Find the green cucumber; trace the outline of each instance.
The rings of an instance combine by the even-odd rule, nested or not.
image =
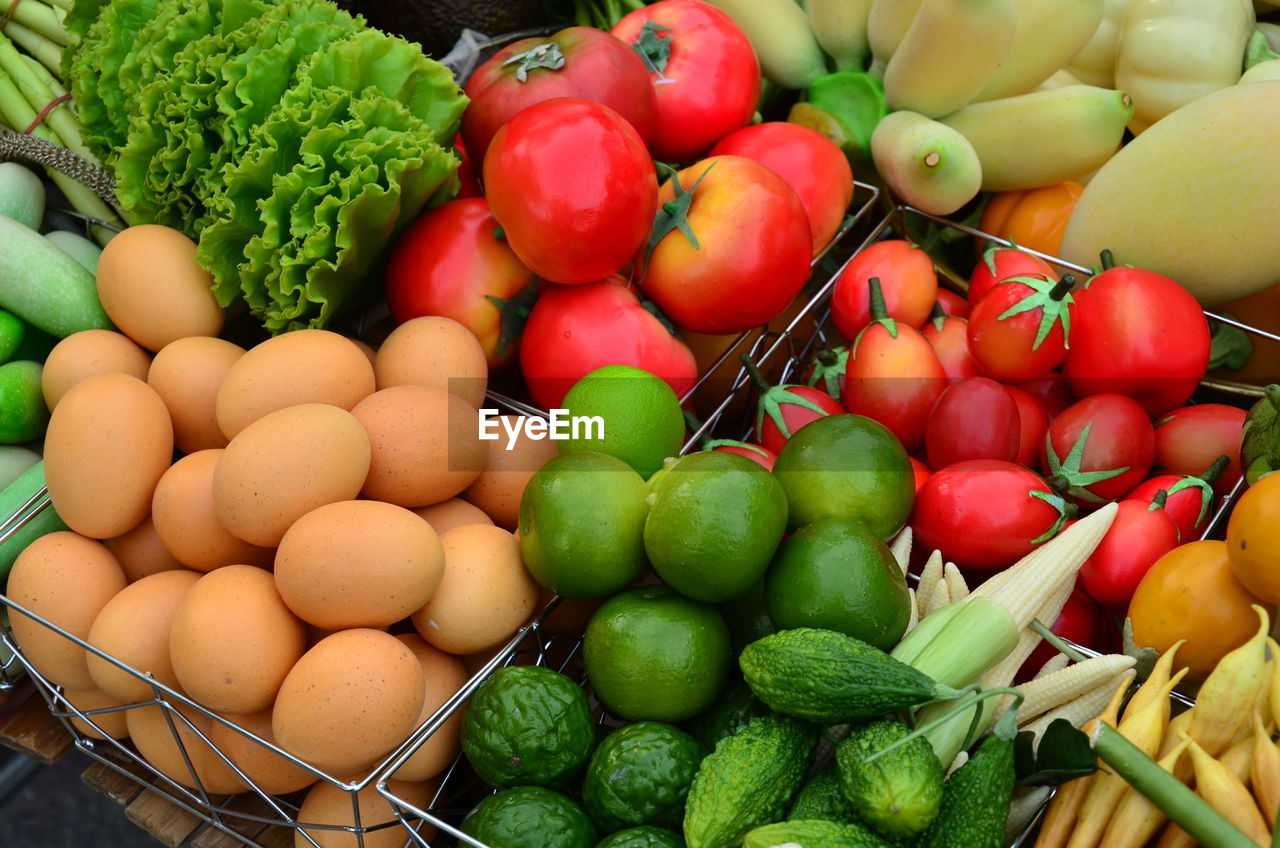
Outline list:
[[[97,244],[73,232],[62,230],[55,230],[45,234],[46,239],[75,260],[87,270],[96,275],[97,267],[102,250]]]
[[[887,720],[874,722],[856,729],[836,746],[836,761],[843,793],[858,819],[885,838],[895,840],[912,838],[926,829],[938,815],[943,795],[943,770],[927,739],[921,736],[872,761],[874,755],[909,735],[911,731],[901,722]]]
[[[788,814],[788,820],[822,820],[836,822],[844,822],[852,820],[854,816],[853,810],[844,795],[841,787],[838,766],[832,763],[808,781],[795,798]]]
[[[33,540],[49,533],[69,529],[49,503],[33,518],[11,534],[10,530],[16,522],[11,520],[45,487],[44,466],[42,461],[31,467],[0,492],[0,581],[5,578],[20,552]],[[28,509],[22,512],[24,516],[30,513]]]
[[[31,324],[56,336],[64,337],[86,329],[111,329],[112,325],[97,296],[95,276],[80,264],[32,229],[5,215],[0,215],[0,306],[14,313]]]
[[[891,844],[856,822],[836,822],[825,820],[797,819],[763,826],[749,832],[743,842],[743,848],[774,848],[785,845],[798,845],[804,848],[891,848]]]
[[[30,170],[15,162],[0,162],[0,215],[4,215],[33,230],[38,230],[42,221],[45,204],[45,190],[40,177]]]

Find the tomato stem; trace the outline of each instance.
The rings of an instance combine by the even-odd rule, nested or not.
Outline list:
[[[837,364],[839,355],[836,351],[827,349],[821,351],[816,355],[816,359],[822,364],[828,366],[833,366]]]
[[[539,69],[557,70],[563,67],[565,63],[565,58],[558,44],[554,42],[546,42],[535,46],[529,50],[513,55],[503,62],[503,66],[516,64],[515,77],[521,83],[527,82],[529,71]]]
[[[1110,249],[1103,249],[1100,255],[1101,267],[1103,271],[1109,270],[1113,269],[1116,265],[1113,254]]]
[[[740,355],[740,359],[752,382],[761,393],[766,393],[773,388],[764,376],[749,354],[744,353]]]
[[[872,321],[882,321],[888,318],[886,305],[880,281],[878,277],[873,277],[868,280],[869,298],[869,309]]]
[[[1068,294],[1075,284],[1076,280],[1074,276],[1070,274],[1065,274],[1053,288],[1049,291],[1048,296],[1051,301],[1060,301]]]
[[[1168,492],[1164,489],[1160,489],[1152,499],[1151,503],[1148,508],[1148,511],[1153,511],[1157,509],[1165,509],[1167,504]]]
[[[660,80],[666,80],[664,73],[668,63],[670,51],[670,43],[668,38],[661,37],[658,33],[669,33],[670,29],[662,26],[652,21],[648,21],[642,27],[639,35],[631,44],[633,49],[641,59],[651,74],[656,74]]]
[[[943,309],[940,301],[935,301],[931,309],[929,319],[933,321],[945,318],[947,314]]]
[[[1230,463],[1230,458],[1226,455],[1221,455],[1213,462],[1205,472],[1200,475],[1200,479],[1209,484],[1214,483]]]

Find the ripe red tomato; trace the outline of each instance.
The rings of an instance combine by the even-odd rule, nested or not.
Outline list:
[[[1141,580],[1159,558],[1180,544],[1178,528],[1172,517],[1162,509],[1140,500],[1126,499],[1119,502],[1115,519],[1098,546],[1083,565],[1079,574],[1081,587],[1096,601],[1107,606],[1127,605]]]
[[[650,77],[656,100],[657,125],[651,147],[656,158],[670,162],[685,162],[702,154],[720,138],[750,122],[760,99],[761,73],[755,53],[747,37],[728,14],[700,0],[664,0],[627,14],[610,31],[615,37],[632,46],[651,67]]]
[[[459,189],[455,199],[462,199],[479,197],[483,194],[479,185],[479,177],[475,162],[467,150],[462,136],[459,132],[454,139],[454,147],[459,159],[459,165],[457,173],[459,181]]]
[[[842,346],[831,349],[819,351],[816,355],[814,361],[805,373],[804,385],[821,388],[827,395],[843,403],[845,398],[845,384],[849,351],[848,346]]]
[[[931,467],[939,469],[967,460],[996,460],[1011,462],[1018,458],[1020,439],[1020,423],[1017,403],[1003,385],[984,377],[972,377],[955,382],[942,393],[929,415],[925,438],[928,462]]]
[[[502,226],[513,251],[530,270],[553,283],[578,284],[602,279],[624,267],[646,241],[657,208],[658,198],[655,169],[639,136],[616,112],[595,102],[574,98],[556,98],[526,108],[496,132],[484,161],[484,181],[493,215]]]
[[[832,292],[832,317],[839,332],[850,340],[871,322],[868,282],[873,277],[879,279],[888,317],[917,329],[924,325],[937,298],[937,279],[932,260],[924,250],[904,240],[887,240],[873,244],[856,254],[841,270]]]
[[[1038,465],[1041,448],[1049,423],[1049,417],[1040,399],[1024,389],[1011,385],[1004,385],[1005,389],[1017,405],[1020,429],[1019,445],[1016,461],[1020,464],[1033,468]]]
[[[715,440],[705,444],[702,449],[707,450],[735,453],[746,457],[759,464],[767,470],[772,471],[776,458],[776,454],[760,445],[733,440]]]
[[[931,344],[950,382],[980,375],[969,351],[966,319],[943,314],[941,317],[934,317],[927,321],[922,330],[922,334]]]
[[[1133,396],[1152,417],[1185,404],[1197,387],[1207,368],[1210,352],[1210,336],[1206,318],[1194,297],[1170,278],[1145,269],[1117,266],[1098,274],[1074,294],[1070,347],[1062,368],[1077,396],[1116,393]]]
[[[840,403],[818,389],[804,386],[785,384],[771,387],[762,392],[758,404],[755,433],[762,446],[776,455],[794,433],[807,424],[817,419],[828,415],[845,413],[845,409]]]
[[[572,97],[595,101],[615,111],[634,128],[646,145],[654,137],[656,104],[646,65],[627,44],[596,28],[573,26],[547,36],[527,38],[511,43],[474,70],[464,90],[471,102],[463,114],[462,133],[472,156],[481,163],[494,136],[505,123],[527,107],[553,98]]]
[[[1095,603],[1078,588],[1071,593],[1054,623],[1050,627],[1050,632],[1081,645],[1098,649],[1102,647],[1104,633],[1102,612]],[[1030,679],[1044,664],[1058,652],[1051,644],[1042,641],[1023,665],[1015,679],[1015,685]]]
[[[1040,377],[1019,382],[1015,385],[1036,397],[1041,403],[1050,420],[1078,401],[1073,393],[1065,377],[1059,372],[1051,372]]]
[[[1075,280],[1069,274],[1057,283],[1044,275],[1007,277],[997,284],[974,305],[967,327],[969,348],[975,363],[981,372],[997,380],[1012,381],[1036,378],[1054,369],[1065,356],[1072,298],[1069,291]]]
[[[677,325],[698,332],[714,334],[737,333],[767,323],[790,305],[806,281],[812,256],[808,219],[798,195],[783,179],[759,163],[739,156],[716,156],[687,168],[661,186],[660,200],[664,214],[654,225],[652,245],[641,283],[643,289]],[[679,198],[674,190],[677,181],[682,188]]]
[[[969,304],[973,306],[1001,281],[1013,276],[1026,276],[1041,275],[1047,278],[1057,278],[1053,270],[1044,260],[1022,250],[993,244],[983,254],[982,258],[975,267],[970,277],[967,297]]]
[[[1081,400],[1055,418],[1049,426],[1041,456],[1042,468],[1050,481],[1072,501],[1081,505],[1097,505],[1122,498],[1147,476],[1155,456],[1155,433],[1142,407],[1130,397],[1117,394],[1097,394]]]
[[[1206,479],[1212,472],[1206,472],[1206,477],[1183,475],[1159,475],[1144,482],[1130,492],[1126,500],[1134,500],[1152,504],[1161,490],[1167,495],[1164,510],[1174,521],[1178,528],[1180,541],[1185,542],[1196,540],[1204,523],[1208,520],[1214,497],[1212,484]],[[1223,466],[1215,465],[1211,471],[1220,471]]]
[[[796,192],[804,205],[809,218],[815,255],[822,250],[835,235],[851,202],[854,189],[852,170],[844,154],[834,143],[813,129],[788,122],[767,122],[737,130],[719,141],[712,149],[710,155],[739,155],[759,162],[782,177]]]
[[[1229,465],[1213,482],[1215,492],[1220,496],[1230,492],[1242,475],[1240,451],[1246,411],[1233,406],[1207,403],[1189,406],[1169,412],[1155,422],[1156,446],[1155,465],[1174,474],[1197,475],[1205,471],[1219,455],[1229,456]]]
[[[968,300],[963,296],[945,288],[939,287],[936,294],[936,303],[944,314],[966,319],[970,315],[971,308]]]
[[[932,474],[931,469],[918,459],[911,457],[910,462],[912,467],[914,479],[915,492],[918,493],[920,489]]]
[[[385,274],[387,303],[397,324],[425,315],[447,316],[464,325],[478,338],[491,368],[497,368],[514,358],[519,336],[536,292],[533,274],[520,262],[504,239],[494,236],[498,228],[483,197],[450,201],[418,217],[398,238],[389,257]]]
[[[972,460],[935,471],[920,489],[909,522],[918,544],[926,550],[939,549],[945,559],[969,570],[990,571],[1006,568],[1058,533],[1065,521],[1065,504],[1035,472],[1013,463],[993,460]]]
[[[559,408],[567,391],[583,376],[605,365],[620,364],[641,368],[665,380],[680,397],[693,386],[697,377],[697,366],[693,355],[683,342],[670,333],[656,316],[644,308],[634,292],[618,277],[580,286],[551,286],[535,301],[520,347],[520,366],[534,401],[543,409]]]

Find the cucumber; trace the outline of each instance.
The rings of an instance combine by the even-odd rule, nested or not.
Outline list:
[[[81,265],[34,230],[5,215],[0,215],[0,306],[14,313],[31,324],[56,336],[64,337],[85,329],[111,329],[112,325],[97,296],[95,277]]]
[[[42,461],[31,467],[0,492],[0,529],[0,562],[0,580],[5,578],[20,552],[33,540],[50,533],[69,529],[49,503],[33,518],[11,534],[12,525],[9,521],[45,486],[44,465]]]
[[[19,445],[2,445],[0,449],[0,490],[14,482],[24,472],[41,460],[40,454],[30,448]],[[0,521],[7,519],[9,515],[0,515]]]
[[[915,848],[1003,848],[1015,779],[1014,756],[1014,738],[1017,731],[1013,710],[1005,713],[994,732],[983,741],[974,755],[945,782],[940,813],[915,844]]]
[[[0,162],[0,213],[33,230],[38,230],[42,222],[45,204],[45,190],[40,177],[30,170],[15,162]]]
[[[97,244],[73,232],[62,230],[55,230],[45,234],[46,239],[75,260],[87,270],[96,275],[98,263],[102,250]]]
[[[832,631],[809,628],[798,628],[779,632],[747,645],[739,659],[744,676],[755,695],[774,711],[824,724],[844,723],[876,718],[890,712],[934,700],[949,700],[961,694],[956,690],[938,684],[929,677],[860,640]]]
[[[798,845],[804,848],[891,848],[891,844],[858,823],[799,819],[762,826],[748,833],[743,842],[743,848],[774,848],[785,845]]]
[[[844,795],[840,783],[840,777],[837,765],[833,762],[812,778],[799,792],[793,802],[788,815],[788,820],[822,820],[836,822],[844,822],[852,820],[854,816],[853,810]]]
[[[910,730],[900,722],[886,720],[874,722],[856,729],[836,746],[836,759],[842,791],[858,819],[885,838],[895,840],[912,838],[929,827],[939,813],[943,791],[943,769],[926,737],[919,736],[897,749],[870,762],[872,756],[909,735]]]

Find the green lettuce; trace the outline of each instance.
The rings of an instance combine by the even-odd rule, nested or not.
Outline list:
[[[111,0],[90,26],[80,47],[65,51],[71,54],[69,72],[72,82],[71,91],[83,129],[84,140],[94,154],[104,161],[110,161],[114,150],[122,146],[126,137],[128,109],[118,83],[120,68],[131,51],[139,33],[154,16],[158,5],[168,0]]]

